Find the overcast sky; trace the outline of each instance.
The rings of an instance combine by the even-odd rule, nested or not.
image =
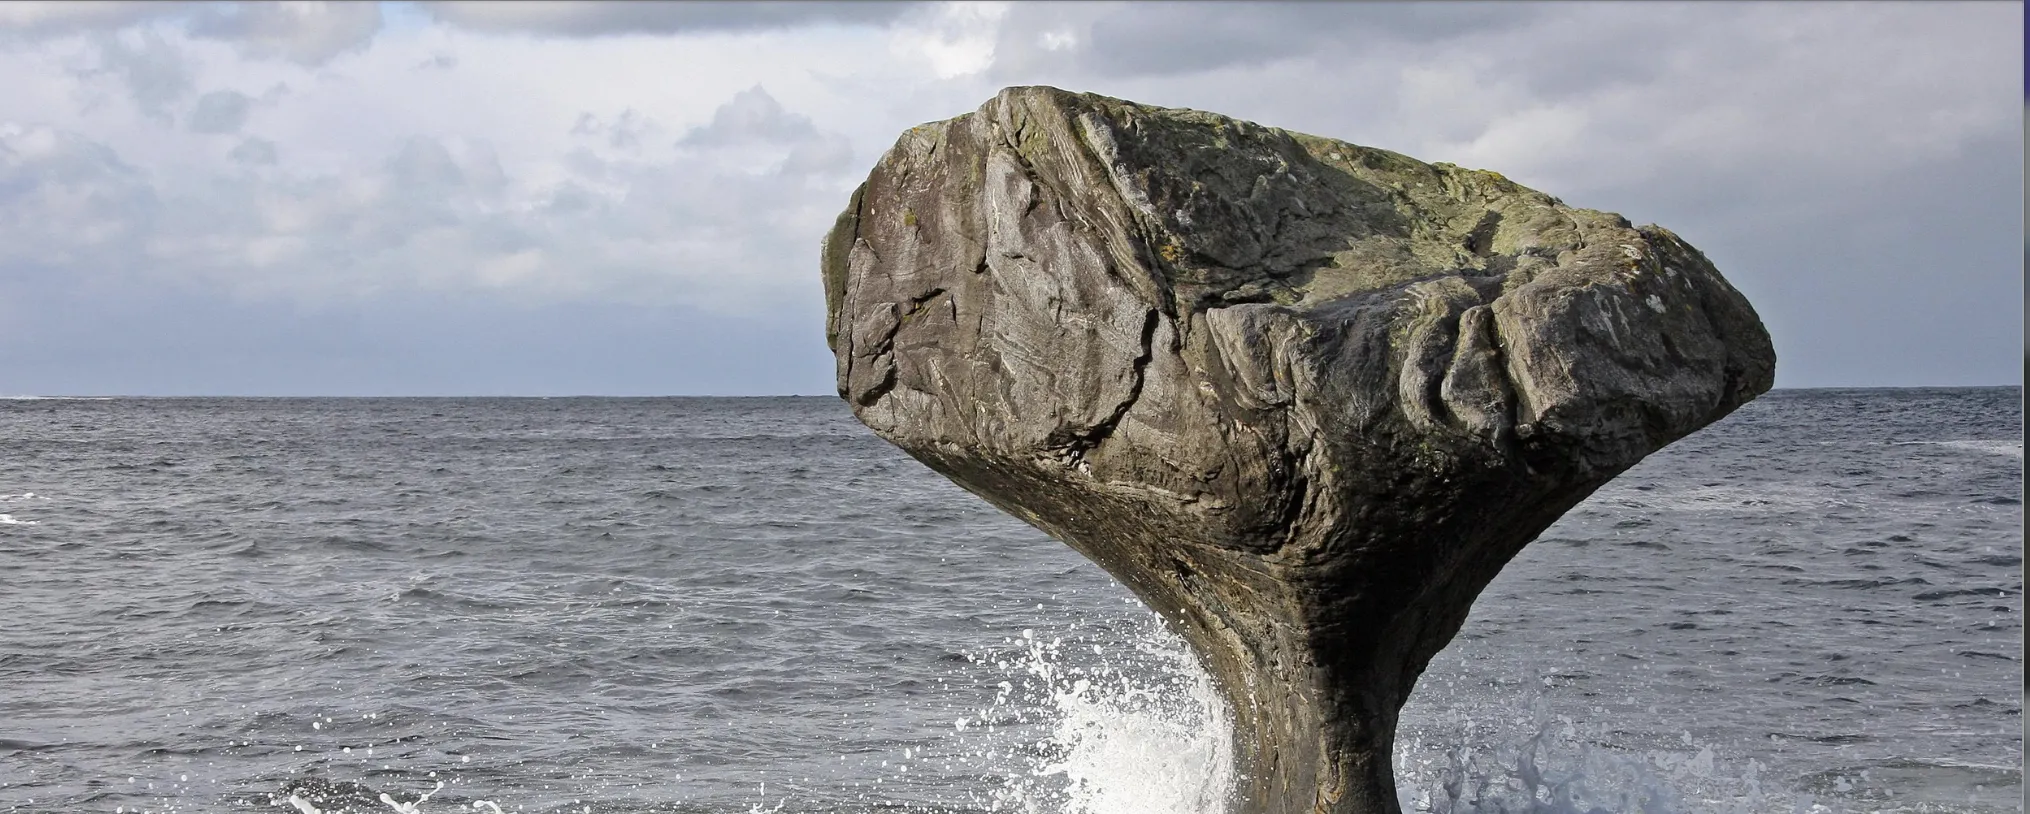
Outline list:
[[[1703,250],[1758,309],[1777,341],[1779,387],[2020,384],[2023,206],[2023,12],[2021,3],[1121,4],[216,3],[0,3],[0,395],[668,395],[832,393],[817,262],[818,240],[879,155],[909,126],[971,111],[1005,85],[1044,84],[1227,115],[1501,173],[1571,203],[1666,225]]]

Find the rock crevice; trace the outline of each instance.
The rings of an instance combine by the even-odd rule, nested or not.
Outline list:
[[[1083,552],[1143,598],[1194,646],[1233,708],[1240,812],[1395,812],[1390,758],[1397,713],[1429,659],[1456,633],[1479,590],[1534,536],[1611,476],[1768,389],[1775,364],[1768,336],[1750,306],[1699,253],[1666,230],[1567,205],[1498,176],[1194,111],[1165,109],[1048,88],[1009,88],[973,113],[911,129],[871,172],[827,237],[821,262],[841,395],[870,428],[955,482]]]

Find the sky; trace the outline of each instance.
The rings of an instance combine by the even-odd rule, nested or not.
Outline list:
[[[752,3],[0,3],[0,395],[822,395],[834,392],[817,263],[820,238],[878,158],[909,126],[971,112],[1004,86],[1041,84],[1226,115],[1502,174],[1569,203],[1668,227],[1701,249],[1754,304],[1776,340],[1779,387],[2020,385],[2023,194],[2022,3]]]

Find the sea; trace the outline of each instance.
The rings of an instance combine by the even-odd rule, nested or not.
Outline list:
[[[1081,556],[951,484],[865,430],[837,398],[0,399],[0,812],[154,814],[171,812],[681,814],[837,813],[1220,814],[1233,787],[1226,711],[1187,648],[1129,593]],[[1777,390],[1626,471],[1543,534],[1486,589],[1461,633],[1431,664],[1404,713],[1395,761],[1405,811],[1450,813],[2023,812],[2023,395],[2009,388]]]

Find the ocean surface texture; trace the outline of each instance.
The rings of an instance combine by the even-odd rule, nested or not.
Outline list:
[[[1212,814],[1227,789],[1224,712],[1190,657],[1126,591],[1074,553],[937,476],[865,431],[834,398],[752,399],[5,399],[0,415],[0,812],[727,812],[1033,812],[1037,814]],[[2016,389],[1777,391],[1630,470],[1547,531],[1482,595],[1465,630],[1427,671],[1404,717],[1397,764],[1406,810],[1448,812],[2022,812],[2022,394]]]

